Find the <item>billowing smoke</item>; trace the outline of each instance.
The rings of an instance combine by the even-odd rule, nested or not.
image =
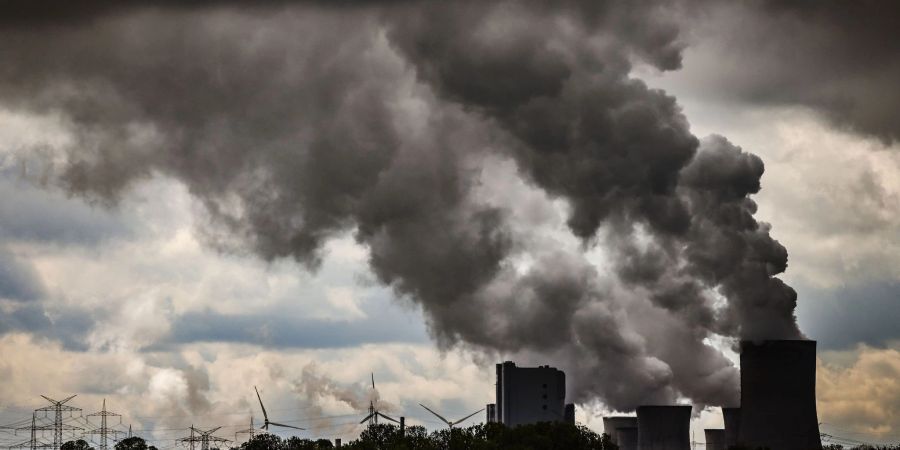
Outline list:
[[[211,244],[272,259],[290,257],[315,270],[325,241],[349,231],[370,251],[369,265],[378,280],[421,308],[434,338],[444,348],[461,344],[492,354],[539,359],[567,370],[575,402],[598,401],[619,410],[686,397],[698,404],[729,404],[737,401],[737,370],[709,341],[716,338],[787,338],[800,336],[794,321],[795,291],[773,276],[786,270],[787,253],[753,217],[755,205],[749,196],[760,189],[761,160],[717,136],[700,141],[692,135],[675,99],[629,76],[635,60],[666,71],[680,67],[680,33],[664,7],[651,2],[465,2],[427,4],[408,2],[327,7],[316,4],[273,4],[246,10],[218,3],[201,7],[127,7],[67,19],[43,17],[26,27],[4,24],[0,36],[0,55],[9,62],[0,71],[0,101],[5,108],[61,117],[73,136],[55,161],[60,187],[93,200],[113,205],[127,187],[152,176],[179,179],[203,205],[208,223],[202,228]],[[527,187],[567,206],[566,225],[556,231],[581,242],[576,250],[532,235],[521,223],[520,206],[485,195],[487,164],[509,161]],[[590,256],[597,249],[606,256],[602,265]]]
[[[900,41],[897,37],[897,24],[900,19],[900,3],[873,0],[843,1],[780,1],[720,2],[703,0],[686,2],[692,5],[684,16],[685,26],[691,28],[696,48],[687,74],[697,96],[710,96],[716,101],[731,100],[765,105],[800,106],[819,114],[837,127],[876,138],[887,144],[900,142],[900,93],[895,87],[900,74],[900,64],[896,56],[900,51]]]
[[[293,381],[293,391],[301,398],[304,405],[304,415],[311,418],[308,422],[302,423],[304,427],[314,430],[324,430],[333,429],[341,420],[325,415],[325,408],[337,404],[346,405],[359,412],[367,411],[371,401],[378,410],[386,414],[391,414],[398,409],[395,405],[382,399],[378,390],[371,388],[368,384],[362,385],[342,385],[321,372],[313,362],[303,367],[300,378]]]

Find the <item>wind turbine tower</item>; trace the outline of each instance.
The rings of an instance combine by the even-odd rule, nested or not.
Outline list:
[[[388,416],[380,412],[377,407],[375,400],[375,395],[377,392],[375,385],[374,378],[374,373],[371,376],[371,383],[373,394],[372,400],[370,398],[370,403],[368,411],[368,415],[360,421],[360,425],[361,424],[369,420],[369,426],[378,424],[378,417],[391,421],[395,423],[400,424],[400,422],[395,419]]]
[[[268,432],[269,430],[269,426],[272,425],[279,427],[296,429],[299,430],[305,430],[304,428],[273,422],[269,420],[267,413],[260,396],[258,389],[254,386],[264,417],[264,423],[262,429]],[[251,419],[251,429],[252,427],[252,417]]]

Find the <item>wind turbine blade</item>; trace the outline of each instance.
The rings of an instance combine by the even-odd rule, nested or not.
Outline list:
[[[221,428],[221,426],[214,428],[205,432],[206,434],[210,434],[213,433]]]
[[[268,419],[266,410],[264,406],[257,388],[254,386],[255,391],[263,413],[265,422],[268,423]],[[266,428],[267,430],[267,425]]]
[[[387,420],[392,421],[399,424],[400,423],[399,421],[384,414],[379,412],[376,412],[377,415]]]
[[[48,401],[55,404],[55,403],[59,403],[57,401],[48,397],[44,395],[41,395],[41,397],[42,397]]]
[[[63,404],[67,402],[77,396],[77,394],[73,395],[72,395],[63,400],[58,403]]]
[[[372,413],[367,416],[359,422],[361,424],[371,419],[374,415],[374,413]]]
[[[452,426],[452,423],[443,417],[426,406],[420,403],[420,407],[421,406],[427,410],[432,414],[441,420],[445,423],[450,426]]]
[[[375,389],[374,374],[375,373],[371,373],[371,377],[372,387],[373,391]]]
[[[465,417],[454,422],[454,424],[458,424],[462,422],[483,411],[484,411],[484,408],[481,409]]]
[[[279,427],[290,428],[301,430],[305,430],[305,429],[300,427],[289,425],[272,422],[269,422],[270,425],[274,425]]]

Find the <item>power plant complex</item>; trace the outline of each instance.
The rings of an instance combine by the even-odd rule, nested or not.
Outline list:
[[[741,406],[722,407],[725,429],[705,429],[706,450],[724,450],[735,447],[750,449],[789,450],[820,450],[822,446],[818,426],[815,397],[816,342],[808,340],[741,341]],[[636,417],[621,416],[604,418],[604,431],[621,450],[691,450],[690,423],[692,407],[687,405],[646,405],[638,407]]]
[[[722,408],[724,428],[703,430],[707,450],[726,450],[730,448],[781,450],[820,450],[822,446],[818,426],[815,397],[816,342],[809,340],[766,340],[762,341],[742,341],[740,345],[741,388],[741,404]],[[486,406],[487,421],[512,426],[541,422],[561,422],[574,423],[574,405],[565,403],[565,373],[551,366],[519,367],[509,361],[496,365],[496,402]],[[604,431],[620,450],[689,450],[693,449],[690,428],[692,405],[641,405],[636,408],[636,416],[612,416],[603,418]]]

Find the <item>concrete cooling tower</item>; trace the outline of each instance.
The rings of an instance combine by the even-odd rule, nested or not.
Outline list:
[[[638,431],[638,450],[691,450],[690,441],[690,422],[692,406],[641,406],[637,407]]]
[[[818,450],[822,449],[818,426],[815,394],[816,342],[807,340],[776,340],[756,342],[741,341],[741,401],[738,443],[746,448],[767,448],[771,450]]]
[[[725,429],[704,429],[705,437],[705,444],[706,450],[726,450],[725,441]]]
[[[740,425],[740,408],[736,407],[723,407],[722,411],[724,422],[724,444],[726,449],[734,447],[737,445]]]
[[[603,417],[604,433],[609,435],[613,443],[619,445],[617,434],[617,429],[622,428],[637,428],[637,417],[629,416],[615,416],[611,417]]]
[[[615,432],[619,450],[638,450],[638,427],[618,427]]]

